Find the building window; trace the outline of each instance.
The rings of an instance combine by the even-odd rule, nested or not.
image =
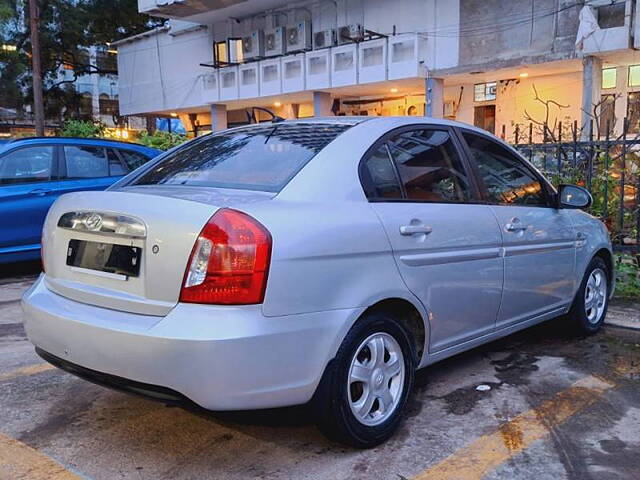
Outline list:
[[[225,63],[229,61],[227,45],[226,41],[214,42],[214,61],[217,63]]]
[[[628,75],[628,85],[632,87],[639,86],[640,86],[640,65],[631,65],[633,66],[629,66]]]
[[[474,87],[474,100],[477,102],[490,101],[496,99],[497,82],[489,82],[487,83],[476,84]]]
[[[106,51],[98,51],[96,54],[96,60],[97,66],[100,70],[107,71],[110,73],[117,73],[117,56],[113,54]]]
[[[628,130],[629,133],[640,133],[640,92],[632,92],[627,95],[627,108]]]
[[[625,18],[625,1],[614,3],[608,5],[604,5],[596,8],[598,22],[598,26],[602,29],[618,27],[624,26]]]
[[[607,68],[602,70],[602,89],[608,89],[615,88],[617,83],[617,70],[614,66],[613,68]]]
[[[92,97],[91,93],[83,93],[80,99],[79,108],[79,112],[82,117],[91,117],[93,112]]]
[[[99,99],[99,111],[101,115],[119,115],[118,100],[116,99],[111,99],[103,95],[101,95]]]
[[[600,137],[606,137],[607,133],[607,125],[608,127],[608,133],[611,135],[614,129],[616,121],[615,112],[615,102],[616,96],[613,94],[606,94],[601,97],[598,131]]]

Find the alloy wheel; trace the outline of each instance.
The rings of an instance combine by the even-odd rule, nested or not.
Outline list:
[[[395,339],[388,333],[381,332],[373,334],[364,340],[356,350],[349,369],[348,382],[349,404],[352,412],[359,422],[368,426],[375,426],[381,424],[390,417],[397,407],[402,395],[405,373],[405,362],[401,347]]]
[[[596,268],[590,273],[585,290],[585,312],[587,316],[587,320],[592,324],[596,324],[600,321],[605,310],[607,295],[607,284],[605,272],[601,268]]]

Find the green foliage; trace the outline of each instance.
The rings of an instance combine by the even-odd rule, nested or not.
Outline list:
[[[640,167],[640,153],[630,149],[638,147],[630,147],[623,158],[621,145],[611,146],[607,152],[604,141],[584,149],[593,150],[593,161],[590,182],[588,172],[589,166],[584,158],[576,165],[572,165],[572,143],[563,144],[562,171],[558,172],[556,160],[557,156],[556,147],[543,151],[534,150],[533,163],[544,172],[554,185],[563,184],[573,184],[588,187],[593,197],[593,204],[589,212],[603,221],[609,230],[614,243],[626,243],[633,242],[637,236],[636,218],[640,213],[635,201]],[[620,222],[621,192],[621,174],[624,166],[625,176],[625,195],[621,226]],[[525,157],[529,154],[525,151]]]
[[[104,131],[104,126],[101,124],[88,121],[74,120],[67,120],[64,124],[60,132],[60,136],[67,137],[97,138],[102,136]]]
[[[616,297],[632,299],[640,299],[640,256],[634,256],[627,254],[616,254]]]
[[[167,150],[173,147],[181,144],[188,140],[184,135],[162,131],[155,131],[152,135],[144,131],[139,138],[139,142],[147,146],[163,150]]]
[[[163,24],[165,20],[152,18],[137,11],[137,0],[39,0],[41,57],[45,88],[44,97],[47,119],[90,118],[90,113],[81,108],[81,96],[72,86],[78,76],[89,74],[116,74],[113,62],[91,62],[87,51],[88,47],[96,46],[106,48],[106,44],[153,28]],[[29,55],[31,51],[27,1],[0,0],[0,43],[16,45],[17,51],[0,51],[0,104],[22,112],[32,101],[31,61]],[[61,77],[60,72],[65,72],[65,78]]]

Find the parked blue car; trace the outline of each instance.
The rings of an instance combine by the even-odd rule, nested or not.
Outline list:
[[[160,151],[137,144],[100,139],[41,137],[14,140],[0,145],[0,263],[34,260],[40,258],[40,236],[46,214],[56,198],[65,193],[86,190],[104,190],[123,176],[158,155]]]

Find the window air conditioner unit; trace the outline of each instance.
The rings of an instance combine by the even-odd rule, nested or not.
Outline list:
[[[318,31],[313,34],[313,49],[319,49],[326,48],[334,46],[336,42],[336,33],[334,29],[327,29],[329,30]]]
[[[343,26],[338,29],[338,37],[337,41],[338,45],[342,45],[351,43],[362,40],[364,35],[364,31],[361,25],[357,24],[353,24],[351,25]]]
[[[444,102],[444,106],[443,115],[445,117],[449,117],[451,118],[456,116],[456,102],[453,100],[449,100]]]
[[[310,49],[312,44],[311,31],[311,23],[308,21],[301,21],[293,25],[286,28],[286,52],[296,52]]]
[[[284,27],[278,27],[265,31],[265,51],[264,53],[266,57],[270,57],[284,55],[286,51],[285,48],[285,39],[286,31]]]
[[[264,32],[260,30],[252,32],[248,35],[242,37],[242,45],[243,57],[245,60],[250,59],[264,57]]]

